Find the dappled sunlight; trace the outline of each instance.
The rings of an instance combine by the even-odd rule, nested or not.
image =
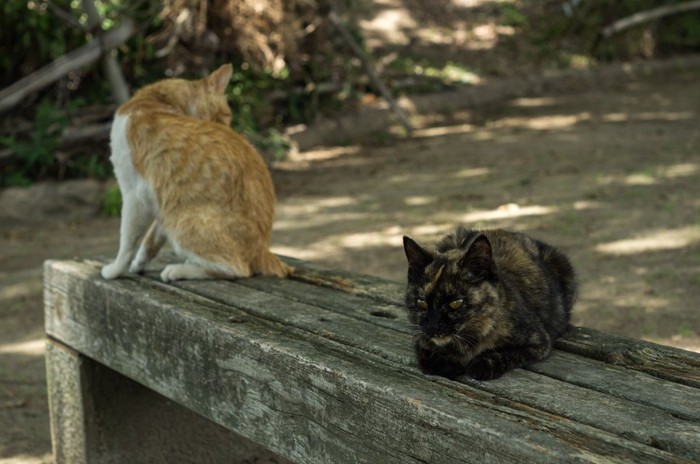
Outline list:
[[[529,206],[520,206],[514,203],[508,203],[500,206],[493,210],[487,210],[473,211],[462,216],[460,221],[467,223],[471,223],[481,221],[497,220],[504,219],[527,216],[540,216],[554,213],[558,211],[557,207],[535,205]]]
[[[388,42],[405,42],[408,38],[404,31],[408,29],[414,29],[418,26],[409,11],[405,8],[393,2],[387,2],[386,0],[376,2],[376,7],[387,7],[378,11],[373,18],[358,21],[358,25],[367,32],[367,43],[371,47]],[[382,38],[378,40],[373,39],[373,35]]]
[[[409,206],[422,206],[427,205],[433,203],[437,200],[435,196],[409,196],[404,199],[404,203]]]
[[[503,228],[523,232],[550,242],[570,255],[582,286],[575,312],[575,323],[610,332],[688,348],[692,340],[698,345],[700,321],[692,312],[692,301],[698,297],[700,226],[695,217],[700,204],[698,193],[700,166],[695,148],[700,141],[696,124],[685,118],[697,118],[695,100],[685,103],[686,96],[682,87],[673,106],[640,98],[641,92],[625,94],[626,99],[611,99],[608,93],[597,91],[576,98],[565,95],[540,98],[522,98],[482,113],[471,111],[454,118],[421,119],[411,137],[377,138],[362,147],[342,147],[334,151],[317,150],[302,160],[312,167],[303,175],[296,171],[298,189],[280,201],[280,222],[276,225],[275,251],[331,266],[393,279],[405,279],[405,257],[401,249],[401,236],[406,235],[429,247],[460,224],[475,228]]]
[[[459,170],[452,175],[452,177],[457,178],[468,178],[487,175],[489,174],[491,170],[489,168],[481,167],[479,168],[468,168]]]
[[[339,212],[335,213],[325,212],[319,213],[312,210],[303,212],[299,211],[295,213],[290,211],[285,211],[288,206],[284,206],[281,210],[283,210],[274,224],[274,229],[280,231],[297,230],[301,230],[309,228],[316,228],[336,224],[342,221],[350,221],[361,220],[366,217],[366,213],[350,212]]]
[[[575,201],[572,206],[574,210],[579,211],[598,209],[604,206],[603,203],[595,201],[587,201],[584,200],[580,201]]]
[[[634,238],[621,240],[598,245],[595,248],[596,252],[613,255],[625,255],[641,253],[652,251],[660,251],[684,248],[700,241],[700,226],[689,226],[684,228],[664,230],[649,231]]]
[[[602,185],[618,184],[630,186],[639,186],[656,185],[661,181],[697,175],[700,170],[697,163],[680,163],[668,166],[658,166],[654,168],[630,174],[611,174],[602,176],[598,179],[598,183]]]
[[[558,99],[551,97],[541,97],[537,98],[519,98],[512,101],[511,104],[512,106],[526,108],[536,108],[548,106],[551,106],[557,103]]]
[[[415,129],[412,133],[412,137],[423,137],[427,138],[434,137],[438,137],[446,135],[468,133],[477,130],[477,127],[471,124],[459,124],[457,125],[442,126],[419,129]]]
[[[549,130],[569,128],[581,122],[591,120],[591,112],[582,112],[577,114],[565,115],[530,116],[524,117],[506,117],[490,124],[489,127],[500,128],[522,128],[534,130]]]
[[[608,113],[601,116],[601,120],[605,122],[616,122],[639,121],[676,121],[696,118],[696,113],[689,111],[680,111],[676,112],[670,111],[664,111],[662,112],[648,112],[626,113]]]
[[[661,175],[666,178],[670,178],[670,179],[689,176],[697,174],[699,171],[698,165],[695,163],[681,163],[662,168]]]
[[[424,13],[414,11],[402,2],[389,0],[379,0],[372,3],[372,13],[357,22],[363,31],[366,44],[370,50],[382,46],[403,44],[412,39],[426,45],[449,47],[457,46],[462,50],[487,51],[496,47],[501,36],[513,36],[516,32],[515,27],[497,22],[492,19],[473,14],[477,9],[491,2],[484,0],[453,0],[449,16],[435,24],[430,24],[434,19],[433,15],[427,18]],[[435,6],[440,10],[444,10],[446,6]]]
[[[512,116],[500,118],[487,124],[489,128],[512,128],[527,129],[536,131],[569,129],[578,124],[598,120],[611,123],[657,121],[677,121],[688,120],[696,118],[697,114],[691,111],[665,111],[653,112],[609,113],[601,115],[596,115],[589,111],[585,111],[572,114],[553,114],[536,116],[531,114],[523,116]],[[534,98],[516,100],[513,106],[524,108],[535,108],[554,104],[555,100],[550,98],[532,99]],[[466,128],[462,128],[462,132],[467,132]]]
[[[394,175],[384,181],[394,184],[401,184],[405,183],[413,185],[417,185],[421,182],[433,183],[435,179],[435,173],[420,173],[412,172],[404,174]],[[452,179],[465,179],[489,175],[491,171],[489,168],[480,167],[478,168],[466,168],[457,170],[446,176]]]
[[[451,224],[437,224],[433,224],[419,225],[410,227],[410,234],[420,236],[441,236],[446,234],[454,229],[454,225],[450,223]]]
[[[359,200],[349,196],[336,196],[338,197],[315,198],[298,198],[278,205],[278,213],[274,226],[275,230],[288,230],[303,229],[309,227],[318,227],[344,220],[353,220],[362,218],[363,214],[356,211]]]
[[[392,226],[375,232],[357,233],[352,233],[347,235],[340,240],[340,244],[344,247],[351,248],[361,248],[382,246],[395,247],[402,246],[402,230],[397,226]]]
[[[573,323],[603,331],[615,333],[693,351],[700,351],[700,343],[693,327],[697,328],[693,321],[684,316],[683,309],[672,296],[657,294],[654,285],[629,275],[603,275],[598,281],[585,283],[580,290],[580,297],[576,304],[572,313]],[[639,269],[631,271],[638,277]],[[631,334],[629,328],[634,328]]]
[[[43,356],[45,353],[45,347],[46,341],[43,337],[38,339],[22,342],[0,345],[0,354],[10,354],[30,356]]]
[[[298,259],[310,261],[321,261],[324,259],[335,257],[338,250],[338,248],[331,245],[323,246],[316,242],[311,246],[307,245],[297,246],[273,245],[270,250],[277,255],[290,256]]]
[[[307,169],[311,164],[319,162],[335,160],[350,155],[354,155],[360,152],[360,147],[356,145],[348,145],[350,146],[330,147],[325,147],[317,149],[300,152],[295,152],[291,154],[287,160],[275,162],[275,166],[291,171]]]

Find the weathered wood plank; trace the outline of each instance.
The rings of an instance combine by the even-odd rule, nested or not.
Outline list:
[[[587,461],[617,456],[617,461],[683,462],[683,459],[567,419],[541,411],[531,404],[500,400],[482,389],[442,380],[433,382],[401,365],[413,361],[408,344],[385,341],[383,345],[371,344],[379,357],[365,351],[370,343],[340,339],[338,334],[364,334],[374,339],[393,338],[408,340],[408,335],[388,328],[372,328],[365,322],[328,311],[320,322],[318,308],[312,308],[315,318],[303,313],[305,305],[271,295],[275,300],[250,292],[246,301],[231,302],[234,308],[156,282],[121,280],[110,284],[100,280],[95,266],[75,263],[47,265],[47,331],[81,346],[97,359],[155,389],[236,430],[245,428],[253,439],[271,445],[272,449],[302,462],[321,462],[310,442],[302,440],[298,456],[275,433],[263,428],[255,416],[241,415],[241,408],[250,408],[267,413],[265,421],[280,421],[291,428],[289,414],[295,416],[302,437],[320,423],[324,440],[368,440],[362,455],[344,448],[333,448],[333,453],[343,451],[346,460],[383,457],[388,462],[425,460],[439,463],[468,459],[480,462],[512,460],[544,462],[583,456]],[[241,378],[258,385],[248,391],[258,399],[227,394],[227,389],[240,388]],[[230,401],[213,409],[207,388],[223,391]],[[241,288],[228,282],[206,282],[219,296],[229,285],[240,298]],[[357,415],[356,409],[375,412],[379,404],[387,409],[380,412],[391,422]],[[265,314],[254,315],[250,307],[266,307],[282,324],[261,319]],[[305,401],[310,396],[326,398],[331,389],[333,417],[328,416],[329,405]],[[493,440],[494,434],[515,444],[513,449],[488,451],[489,446],[504,447]],[[373,435],[383,436],[390,427],[393,449]],[[197,341],[194,347],[174,345],[172,339]],[[461,450],[453,455],[432,454],[433,449]],[[349,415],[347,407],[354,411],[352,424],[337,418]],[[651,444],[666,447],[668,436],[654,435],[661,442]],[[335,332],[336,322],[355,327]],[[307,398],[301,400],[289,392],[306,391]],[[557,381],[549,380],[551,394],[557,394]],[[592,402],[608,396],[591,391]],[[161,351],[173,354],[163,359],[156,352]],[[405,439],[417,447],[403,448]],[[524,376],[541,377],[534,373],[521,371]],[[188,399],[196,391],[202,398]],[[650,408],[662,420],[661,411]],[[311,326],[323,321],[319,330]],[[632,439],[649,441],[640,435]],[[98,343],[102,339],[110,341],[107,345]],[[381,351],[394,354],[382,357]],[[319,337],[316,330],[327,331]],[[499,386],[498,380],[487,385]],[[71,294],[71,305],[65,300]]]
[[[538,363],[528,367],[529,370],[572,384],[581,386],[601,392],[618,398],[627,399],[638,404],[644,404],[661,409],[677,417],[700,422],[700,390],[686,385],[662,380],[657,377],[645,374],[637,370],[624,368],[568,353],[563,351],[555,350],[554,354],[550,357],[546,363]]]
[[[47,347],[47,377],[51,406],[52,442],[55,464],[119,464],[142,463],[154,464],[249,463],[253,461],[262,464],[289,464],[287,460],[196,413],[135,382],[50,338]]]
[[[669,442],[668,431],[679,432],[678,438],[684,440],[687,434],[682,430],[685,425],[659,411],[640,410],[639,403],[652,406],[680,418],[697,419],[700,412],[700,390],[662,380],[632,371],[624,371],[617,367],[556,351],[548,362],[536,364],[527,369],[632,402],[618,402],[600,395],[595,401],[608,404],[608,409],[620,412],[628,410],[631,416],[647,416],[647,421],[655,426],[650,430],[644,430],[636,436],[642,443]],[[275,307],[286,303],[271,300],[269,295],[274,295],[392,329],[407,334],[410,330],[402,307],[351,294],[339,298],[337,291],[296,281],[260,278],[256,279],[243,279],[233,284],[229,282],[185,283],[180,284],[183,288],[228,304],[245,304],[245,308],[263,317],[276,317],[258,308]],[[403,359],[393,350],[398,346],[400,352],[412,342],[405,337],[394,348],[382,342],[393,335],[370,328],[358,334],[349,333],[348,324],[340,324],[337,316],[320,314],[312,308],[301,309],[296,304],[295,314],[306,314],[309,319],[320,318],[315,325],[286,321],[316,334],[332,338],[392,360],[412,364],[412,357]],[[579,396],[592,393],[574,390],[560,397],[558,401],[545,410],[617,433],[636,428],[636,419],[619,423],[611,421],[608,411],[596,409],[591,413],[590,403],[576,408],[576,415],[572,415],[571,403],[575,403]],[[519,386],[506,395],[513,400],[527,402],[528,395],[518,396]],[[261,290],[263,294],[251,294],[243,289],[235,290],[238,285]],[[252,300],[241,299],[241,294],[252,295]],[[530,379],[535,385],[547,380]],[[554,386],[547,394],[557,393]]]
[[[625,370],[620,367],[555,350],[554,354],[547,363],[539,363],[527,368],[536,372],[590,389],[594,389],[610,395],[659,408],[681,418],[700,419],[700,390],[685,385],[667,381],[635,371]],[[339,313],[404,333],[409,334],[411,330],[402,308],[355,295],[349,295],[339,298],[337,291],[294,281],[273,279],[242,279],[235,284],[260,290],[264,292]],[[203,293],[192,285],[191,289],[204,295],[213,295],[209,292]],[[698,405],[694,408],[688,408],[688,405]]]
[[[599,360],[612,364],[641,371],[657,377],[691,386],[700,389],[700,356],[694,353],[653,343],[610,334],[604,334],[595,330],[581,327],[576,327],[555,343],[557,348],[573,353]]]
[[[48,395],[51,415],[50,420],[51,438],[54,458],[57,463],[71,463],[80,464],[89,462],[88,450],[94,437],[87,425],[87,418],[89,414],[90,403],[84,395],[86,389],[84,371],[84,358],[78,353],[59,344],[49,341],[46,348],[46,359],[47,381],[49,386]]]
[[[700,405],[700,391],[683,385],[678,385],[633,371],[627,371],[583,358],[578,363],[576,357],[567,353],[555,353],[549,361],[535,365],[533,370],[555,378],[568,375],[577,379],[579,384],[572,385],[535,374],[521,374],[522,381],[511,381],[510,375],[496,382],[470,382],[475,388],[499,394],[509,399],[644,443],[687,456],[700,455],[700,426],[681,419],[698,413],[687,413],[689,403]],[[175,285],[213,300],[242,309],[250,314],[290,325],[401,364],[415,368],[410,335],[405,327],[401,330],[378,327],[364,314],[371,314],[371,308],[355,307],[360,316],[350,317],[340,312],[286,299],[279,295],[253,289],[253,282],[266,279],[248,279],[236,283],[220,281],[198,282],[182,282]],[[280,315],[275,309],[285,306],[294,316]],[[309,300],[314,301],[318,293],[309,288],[307,294]],[[605,375],[608,371],[614,380],[607,386]]]
[[[694,353],[649,342],[616,335],[605,334],[589,328],[575,327],[555,343],[555,348],[643,372],[658,377],[694,387],[700,388],[700,358]],[[296,267],[299,275],[318,276],[307,280],[338,290],[366,296],[381,301],[402,305],[403,299],[404,285],[370,276],[354,274],[344,271],[324,269],[317,265],[284,256],[285,262]],[[334,285],[335,280],[341,280],[344,285]]]
[[[242,279],[236,282],[237,284],[286,298],[292,300],[336,312],[384,327],[404,332],[408,330],[409,323],[404,305],[379,301],[370,297],[349,293],[340,293],[333,288],[313,285],[306,282],[286,279],[282,280],[271,278],[257,278],[253,279]]]
[[[384,301],[388,303],[403,304],[404,298],[405,286],[398,283],[367,275],[354,273],[342,270],[325,268],[312,263],[285,256],[280,256],[284,262],[294,267],[295,271],[291,278],[316,285],[320,285],[349,293],[367,296],[379,301]]]

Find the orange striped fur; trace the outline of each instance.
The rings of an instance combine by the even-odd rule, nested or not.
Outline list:
[[[244,138],[228,127],[232,116],[224,93],[233,70],[227,63],[202,80],[165,79],[145,87],[117,110],[111,134],[112,161],[123,198],[120,248],[116,260],[102,269],[104,278],[116,278],[128,270],[140,273],[164,243],[169,242],[186,263],[168,265],[160,275],[163,280],[248,277],[252,275],[287,276],[291,270],[269,251],[275,203],[275,194],[269,171],[258,153]]]

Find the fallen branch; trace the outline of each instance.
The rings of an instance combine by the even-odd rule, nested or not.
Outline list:
[[[600,32],[605,39],[621,31],[642,23],[651,21],[662,17],[671,15],[696,9],[700,9],[700,0],[696,0],[673,5],[669,5],[645,11],[640,12],[625,18],[619,20],[606,27]]]
[[[103,54],[127,41],[136,31],[134,24],[131,20],[125,20],[121,25],[104,33],[89,43],[55,60],[48,65],[23,78],[6,88],[0,91],[0,113],[12,108],[28,95],[50,84],[70,72],[99,59]]]
[[[109,137],[112,123],[110,122],[86,125],[78,127],[69,127],[64,130],[59,140],[59,146],[62,147],[70,146],[88,142],[99,142],[106,141]]]
[[[413,131],[413,128],[402,108],[400,108],[398,104],[379,76],[369,58],[352,36],[333,10],[331,10],[328,16],[333,25],[338,29],[346,43],[362,62],[370,78],[374,85],[383,97],[389,104],[392,110],[398,117],[404,127],[409,133]]]

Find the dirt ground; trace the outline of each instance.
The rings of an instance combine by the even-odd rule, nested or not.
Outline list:
[[[524,231],[561,247],[570,255],[578,271],[582,289],[574,313],[574,323],[700,352],[700,314],[695,306],[700,296],[700,89],[697,74],[686,73],[658,82],[631,83],[622,90],[516,100],[491,109],[478,117],[454,115],[440,125],[420,130],[410,140],[381,133],[365,144],[326,148],[304,153],[273,167],[279,202],[274,239],[275,252],[401,281],[406,267],[400,239],[405,233],[428,245],[459,223],[482,228],[501,227]],[[78,222],[54,222],[40,225],[3,227],[0,240],[0,404],[0,463],[51,462],[43,354],[41,265],[43,260],[115,254],[119,219],[97,218]]]
[[[576,324],[700,352],[700,315],[694,306],[700,292],[700,91],[697,74],[688,73],[658,82],[635,82],[618,91],[596,91],[577,95],[523,99],[509,102],[478,116],[479,124],[455,123],[419,130],[411,140],[385,139],[378,145],[350,145],[300,154],[297,161],[277,164],[276,178],[281,199],[275,237],[276,252],[401,281],[405,278],[405,259],[401,246],[404,233],[428,245],[459,224],[480,228],[506,228],[526,232],[560,247],[570,255],[578,271],[582,291],[573,317]]]
[[[617,89],[515,100],[479,112],[434,117],[409,139],[382,132],[359,142],[301,153],[288,161],[275,164],[273,172],[279,199],[273,251],[331,266],[403,281],[406,267],[401,245],[403,234],[429,245],[458,224],[482,228],[507,228],[526,232],[556,245],[570,255],[580,277],[580,297],[573,314],[575,324],[700,352],[700,259],[700,71],[626,84]],[[0,226],[0,464],[49,463],[51,456],[43,353],[42,266],[43,260],[116,254],[119,219],[94,218],[80,221],[56,221],[30,225]],[[494,23],[488,2],[416,2],[412,0],[382,0],[369,3],[375,6],[362,24],[370,49],[407,50],[443,61],[462,61],[490,76],[511,76],[540,71],[538,65],[527,61],[527,53],[493,54],[500,35],[511,33]],[[467,9],[471,15],[472,27],[460,19]]]

